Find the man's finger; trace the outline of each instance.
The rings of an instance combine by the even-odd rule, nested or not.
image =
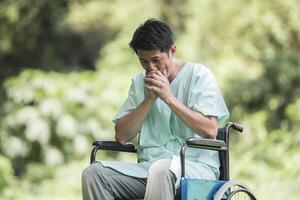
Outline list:
[[[163,84],[162,83],[160,80],[158,80],[151,78],[144,78],[144,82],[147,83],[151,83],[149,84],[154,85],[158,87],[162,87]]]
[[[145,88],[151,91],[156,92],[156,93],[160,91],[160,89],[158,87],[151,85],[152,86],[148,85],[144,85]]]
[[[167,69],[165,67],[163,70],[163,74],[167,79]]]
[[[151,74],[147,76],[144,78],[149,78],[160,81],[163,81],[163,77],[158,75],[159,74]]]
[[[161,77],[162,81],[163,80],[168,77],[167,76],[166,73],[167,75],[166,70],[166,69],[165,67],[162,71],[162,72],[158,70],[155,74],[160,77]]]
[[[146,75],[151,75],[149,74],[157,73],[155,72],[159,70],[156,69],[154,69],[150,71],[146,71]]]

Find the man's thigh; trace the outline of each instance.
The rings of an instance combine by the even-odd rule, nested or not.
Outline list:
[[[108,167],[104,167],[101,163],[95,163],[90,166],[90,167],[94,168],[94,170],[92,170],[96,172],[96,179],[97,177],[102,180],[101,181],[102,183],[106,185],[107,189],[111,192],[116,199],[143,199],[145,192],[147,180],[146,178],[140,178],[128,176]]]

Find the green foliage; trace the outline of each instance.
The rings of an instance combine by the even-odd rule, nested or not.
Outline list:
[[[9,187],[11,183],[13,178],[12,173],[11,163],[8,158],[4,157],[5,156],[0,155],[0,196],[5,188]]]
[[[171,24],[175,32],[178,58],[189,61],[201,62],[211,68],[215,73],[231,113],[231,120],[239,122],[245,126],[245,134],[232,136],[232,157],[231,170],[233,179],[240,179],[251,186],[260,199],[297,199],[297,190],[300,185],[300,171],[298,162],[300,117],[298,111],[300,107],[300,57],[300,36],[299,15],[300,5],[297,0],[255,1],[234,0],[230,1],[209,0],[205,1],[191,0],[178,1],[174,0],[143,0],[136,2],[129,0],[93,0],[85,1],[79,0],[57,1],[38,0],[22,1],[5,0],[0,2],[0,68],[0,79],[12,75],[17,75],[6,80],[4,86],[5,99],[1,94],[2,99],[0,125],[0,153],[11,159],[14,170],[18,174],[27,169],[27,173],[20,182],[20,188],[16,194],[15,199],[47,198],[47,193],[56,193],[56,200],[67,194],[72,200],[80,195],[79,183],[70,183],[74,189],[67,189],[63,186],[53,192],[52,186],[64,181],[58,174],[75,173],[80,180],[79,169],[72,170],[68,167],[64,168],[60,165],[76,158],[87,158],[92,140],[113,138],[113,133],[111,120],[126,96],[131,77],[141,70],[135,55],[127,47],[134,29],[147,18],[160,18]],[[94,73],[85,71],[66,73],[69,69],[98,69]],[[26,70],[27,67],[47,69],[48,72],[37,70]],[[56,73],[48,70],[57,70],[65,73]],[[100,159],[105,159],[107,155],[102,153]],[[121,155],[114,155],[116,159],[121,159]]]
[[[37,68],[47,70],[67,71],[77,69],[95,69],[95,63],[99,56],[102,47],[116,36],[118,32],[118,28],[116,24],[112,23],[111,16],[111,7],[108,2],[102,1],[94,1],[83,4],[75,0],[68,0],[62,1],[56,0],[52,1],[44,0],[22,0],[18,1],[12,0],[5,0],[0,2],[0,27],[1,31],[0,40],[0,64],[1,68],[0,75],[0,84],[5,77],[14,75],[26,68]]]
[[[25,177],[21,179],[15,180],[13,187],[6,189],[2,196],[0,194],[0,200],[30,200],[37,199],[50,200],[54,199],[56,200],[71,199],[78,200],[82,199],[81,192],[81,175],[80,173],[85,166],[88,161],[84,159],[84,162],[73,161],[72,163],[67,164],[63,166],[52,167],[48,167],[36,164],[29,165],[29,173]]]
[[[111,121],[113,114],[120,103],[121,95],[125,96],[124,92],[118,92],[116,86],[112,83],[106,82],[105,73],[93,74],[89,72],[81,73],[60,74],[56,73],[46,73],[39,71],[27,70],[18,76],[7,80],[5,84],[7,100],[3,105],[4,116],[2,120],[0,147],[2,153],[12,159],[13,165],[17,174],[20,174],[25,168],[26,164],[33,162],[42,162],[49,166],[55,166],[76,158],[80,158],[89,153],[91,142],[96,139],[113,138]],[[110,90],[113,86],[115,93]]]
[[[215,67],[217,74],[224,77],[224,88],[226,100],[234,118],[238,119],[242,119],[248,115],[263,110],[267,113],[265,125],[269,131],[287,127],[291,130],[295,128],[291,118],[286,115],[288,106],[295,102],[300,96],[300,69],[299,71],[300,60],[299,56],[300,52],[300,30],[297,23],[300,18],[299,14],[300,4],[292,0],[290,1],[255,1],[246,3],[242,1],[218,2],[220,1],[205,1],[201,3],[203,10],[209,10],[213,7],[215,12],[199,12],[192,8],[194,19],[199,21],[198,23],[194,22],[187,29],[193,29],[198,38],[192,37],[191,42],[197,42],[199,48],[193,49],[194,53],[192,55],[201,57],[209,63],[219,66]],[[186,34],[190,34],[189,30]]]
[[[290,132],[283,130],[278,130],[271,133],[263,140],[258,143],[254,146],[245,145],[247,142],[247,136],[241,137],[239,141],[239,145],[232,148],[231,161],[231,176],[235,179],[240,179],[247,183],[253,190],[259,199],[274,199],[279,200],[288,198],[289,199],[298,199],[298,189],[300,186],[300,162],[298,158],[300,149],[300,132],[292,134]]]

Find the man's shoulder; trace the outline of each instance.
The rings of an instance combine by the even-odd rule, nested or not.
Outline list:
[[[143,72],[140,72],[133,77],[132,80],[132,81],[136,83],[143,82],[143,80],[145,76],[145,71],[141,71]]]
[[[193,72],[191,73],[195,76],[203,76],[207,74],[212,74],[211,68],[210,70],[207,66],[206,66],[203,64],[190,62],[186,64],[187,66],[188,71]]]

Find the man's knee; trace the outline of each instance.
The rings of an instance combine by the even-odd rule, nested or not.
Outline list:
[[[82,181],[89,181],[94,179],[92,178],[96,176],[100,173],[101,169],[102,166],[100,164],[96,163],[94,164],[93,164],[85,168],[82,173]]]
[[[168,159],[160,159],[162,160],[155,161],[151,166],[149,170],[149,177],[160,177],[167,176],[171,173],[169,169],[171,161]]]

